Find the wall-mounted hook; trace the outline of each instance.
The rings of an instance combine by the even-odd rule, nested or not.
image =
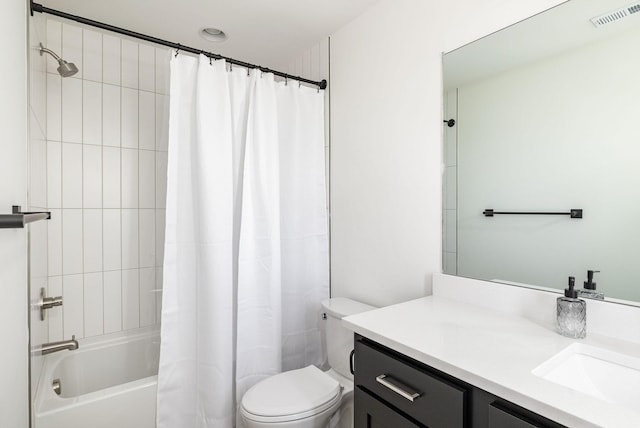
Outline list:
[[[452,127],[455,126],[456,122],[455,119],[450,119],[448,120],[443,120],[443,122],[447,124],[448,127]]]

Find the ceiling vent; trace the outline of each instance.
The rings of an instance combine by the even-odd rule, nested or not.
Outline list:
[[[640,2],[638,2],[605,14],[597,17],[592,18],[591,21],[595,27],[601,27],[608,24],[615,22],[639,12],[640,12]]]

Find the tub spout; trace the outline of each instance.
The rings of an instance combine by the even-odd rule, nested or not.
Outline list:
[[[75,338],[75,335],[73,335],[71,340],[60,341],[56,342],[46,343],[42,345],[40,350],[42,353],[44,355],[59,351],[66,350],[75,350],[79,348],[79,344]]]

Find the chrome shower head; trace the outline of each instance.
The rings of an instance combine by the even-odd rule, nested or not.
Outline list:
[[[69,77],[75,75],[79,71],[76,65],[73,63],[68,62],[64,60],[52,51],[46,48],[40,42],[40,48],[39,52],[41,57],[45,53],[50,54],[58,62],[59,66],[57,69],[58,73],[63,77]]]

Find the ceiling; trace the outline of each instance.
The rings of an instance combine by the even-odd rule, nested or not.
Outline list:
[[[158,0],[34,0],[47,7],[196,48],[272,68],[280,68],[303,51],[336,31],[374,4],[377,0]],[[229,36],[225,42],[210,42],[201,38],[198,31],[205,27],[214,27],[222,30]]]
[[[500,72],[562,54],[581,46],[596,43],[632,31],[637,31],[640,23],[640,13],[630,15],[626,18],[598,28],[591,23],[590,19],[629,5],[631,0],[582,0],[566,2],[502,30],[489,35],[444,55],[444,90],[461,86],[469,82],[486,78]]]

